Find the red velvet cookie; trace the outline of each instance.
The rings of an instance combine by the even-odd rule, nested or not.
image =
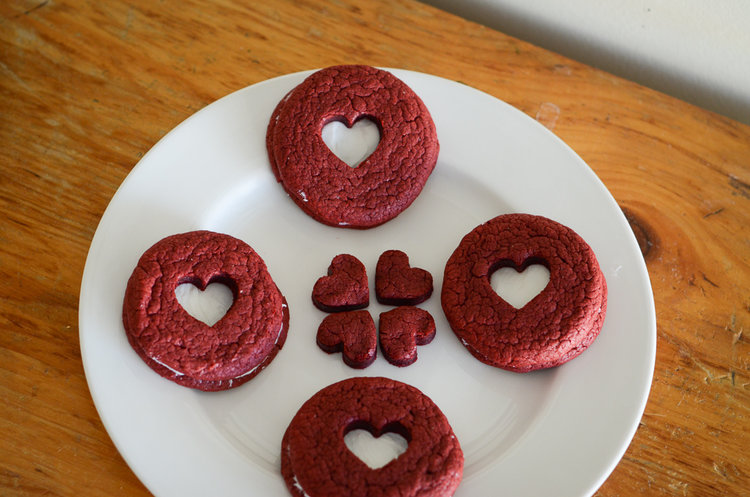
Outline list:
[[[383,355],[389,363],[402,367],[410,365],[417,360],[417,346],[429,344],[435,336],[436,330],[435,322],[430,313],[417,307],[409,306],[401,306],[380,314],[379,321],[379,339]]]
[[[562,364],[583,352],[599,334],[606,313],[607,285],[593,251],[585,241],[571,229],[547,218],[525,214],[510,214],[499,216],[479,226],[465,236],[446,264],[441,297],[443,309],[453,331],[472,354],[482,362],[504,369],[520,372],[552,367]],[[544,264],[550,272],[550,281],[542,291],[522,308],[516,309],[497,295],[490,283],[491,274],[502,266],[522,270],[530,264]]]
[[[266,146],[272,171],[277,181],[282,182],[273,156],[273,138],[275,126],[279,119],[281,111],[286,103],[292,92],[290,91],[281,99],[274,109],[268,124],[266,136]]]
[[[360,369],[366,368],[376,359],[377,345],[377,331],[373,320],[369,312],[365,310],[357,310],[328,315],[321,323],[317,331],[316,342],[321,349],[328,353],[342,352],[344,362],[350,367]]]
[[[459,443],[443,413],[427,396],[412,386],[385,378],[375,377],[356,377],[339,382],[324,388],[303,404],[292,420],[283,437],[281,449],[281,472],[291,494],[297,497],[383,497],[452,496],[459,484],[463,473],[463,455]],[[366,429],[376,436],[389,432],[398,433],[408,441],[408,449],[398,457],[379,469],[371,469],[347,448],[343,437],[354,429]]]
[[[403,82],[388,72],[367,66],[347,65],[326,68],[312,74],[286,96],[276,107],[269,122],[266,141],[272,170],[284,188],[297,205],[313,218],[327,225],[363,229],[379,225],[395,217],[416,199],[436,164],[439,148],[435,126],[422,100]],[[381,138],[376,150],[356,167],[351,167],[336,156],[323,141],[320,131],[328,123],[337,119],[350,127],[361,118],[371,119],[378,125]]]
[[[123,321],[128,340],[135,351],[158,374],[181,385],[207,391],[224,390],[244,384],[267,366],[285,343],[290,315],[285,299],[273,281],[262,258],[246,243],[228,235],[205,231],[195,231],[167,237],[156,243],[142,255],[127,284],[123,307]],[[191,283],[203,289],[212,282],[221,282],[230,287],[234,296],[234,302],[220,321],[210,326],[192,317],[178,302],[174,290],[180,284]]]
[[[365,308],[369,303],[369,283],[364,265],[354,256],[347,254],[341,254],[334,257],[328,269],[327,276],[320,277],[315,283],[312,294],[312,299],[315,306],[326,312],[339,312]]]
[[[431,274],[423,269],[410,267],[408,255],[398,250],[389,250],[380,255],[378,260],[375,279],[376,297],[379,303],[390,305],[416,305],[428,299],[433,291],[433,282]]]

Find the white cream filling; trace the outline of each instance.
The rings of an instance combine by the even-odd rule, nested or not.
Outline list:
[[[293,485],[297,490],[303,494],[303,497],[310,497],[310,496],[304,489],[299,482],[298,478],[297,478],[296,474],[293,474]],[[287,458],[291,460],[290,451],[290,449],[288,445],[286,448]]]
[[[293,477],[293,486],[302,493],[304,497],[310,497],[309,494],[308,495],[300,484],[295,474]]]
[[[264,364],[266,360],[264,360],[250,370],[242,374],[228,380],[196,380],[199,381],[220,381],[218,382],[228,381],[230,386],[232,385],[234,380],[240,379],[251,374]],[[172,372],[178,376],[185,376],[185,373],[171,367],[155,357],[150,358],[158,364]],[[282,317],[282,322],[278,330],[274,344],[274,348],[278,343],[284,327],[284,322]],[[287,304],[283,303],[282,305],[282,309],[288,308]]]
[[[178,376],[184,376],[184,373],[177,370],[169,366],[158,359],[159,358],[152,357],[151,359],[158,364],[169,370]]]
[[[228,380],[231,387],[233,381],[242,378],[251,374],[264,364],[265,364],[265,357],[264,360],[250,370],[244,373],[233,378]],[[282,322],[278,330],[276,338],[274,344],[274,348],[278,343],[280,338],[284,327],[284,322],[282,316]],[[282,309],[287,308],[287,304],[283,303],[282,305]]]

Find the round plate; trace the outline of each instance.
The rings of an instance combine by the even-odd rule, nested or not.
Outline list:
[[[265,148],[265,130],[274,105],[310,72],[288,75],[253,85],[218,100],[179,125],[149,151],[124,181],[105,212],[91,244],[83,276],[79,312],[81,350],[90,391],[108,433],[134,472],[157,497],[289,495],[279,472],[280,444],[284,430],[302,403],[324,386],[353,375],[385,376],[414,385],[432,398],[447,416],[465,452],[465,474],[455,497],[495,494],[497,488],[513,496],[591,496],[617,464],[633,436],[645,406],[654,366],[656,329],[652,293],[645,265],[629,225],[609,192],[586,164],[564,143],[538,123],[507,104],[463,84],[420,73],[391,70],[422,97],[436,124],[441,147],[438,164],[418,199],[397,218],[375,229],[360,231],[323,226],[307,216],[287,197],[271,172]],[[522,212],[546,216],[573,228],[593,247],[609,285],[608,313],[600,336],[581,356],[558,368],[518,375],[487,366],[474,359],[450,330],[441,309],[439,295],[445,263],[463,236],[476,226],[498,214]],[[181,387],[158,376],[143,363],[127,342],[120,316],[126,283],[142,252],[164,236],[197,229],[211,229],[243,239],[258,251],[290,305],[291,321],[287,344],[268,368],[247,384],[227,392],[205,393]],[[328,355],[315,346],[316,329],[325,315],[311,304],[311,290],[337,253],[350,253],[363,261],[372,280],[379,255],[390,248],[405,251],[413,265],[429,270],[434,278],[436,293],[422,305],[436,319],[437,335],[431,344],[419,347],[417,363],[401,369],[390,365],[381,356],[364,371],[347,368],[339,354]],[[372,296],[369,309],[375,319],[390,307],[378,304]]]

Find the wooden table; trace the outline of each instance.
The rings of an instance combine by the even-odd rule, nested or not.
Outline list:
[[[545,124],[582,156],[611,191],[638,236],[652,281],[658,320],[657,358],[651,394],[635,438],[618,466],[596,495],[738,496],[750,488],[750,339],[745,331],[750,323],[750,127],[732,121],[411,0],[311,2],[174,1],[102,2],[35,0],[2,3],[0,7],[0,275],[0,433],[0,494],[74,496],[149,495],[112,445],[97,415],[85,381],[78,340],[77,310],[80,282],[88,247],[106,205],[135,163],[164,134],[194,112],[229,92],[277,75],[341,63],[359,63],[416,70],[463,82],[506,101]]]

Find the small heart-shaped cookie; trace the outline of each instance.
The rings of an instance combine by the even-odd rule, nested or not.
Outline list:
[[[328,315],[321,323],[317,331],[316,342],[321,349],[329,354],[339,352],[343,352],[343,360],[348,366],[358,369],[366,368],[375,360],[377,351],[377,335],[374,322],[369,312],[365,310],[358,310]]]
[[[433,289],[433,282],[431,274],[426,270],[409,266],[409,258],[404,252],[397,250],[388,250],[381,255],[376,266],[376,274],[375,281],[377,302],[389,305],[416,305],[426,300],[431,296]]]
[[[348,254],[340,254],[333,259],[328,269],[327,275],[318,279],[313,288],[312,299],[315,306],[326,312],[339,312],[365,308],[369,303],[369,287],[365,267],[356,257]]]
[[[379,327],[380,344],[383,355],[389,363],[401,367],[407,366],[417,361],[417,346],[430,343],[435,336],[436,332],[435,322],[429,312],[413,306],[402,306],[380,314]]]

